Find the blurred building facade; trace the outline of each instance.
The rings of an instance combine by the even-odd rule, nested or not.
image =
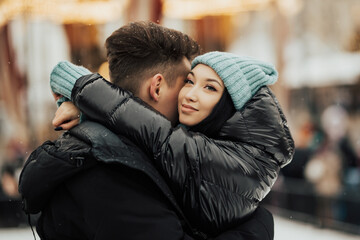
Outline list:
[[[188,33],[199,42],[204,52],[218,50],[253,56],[274,63],[281,74],[278,83],[272,87],[287,115],[297,148],[297,152],[293,162],[283,170],[283,177],[279,179],[268,199],[267,204],[319,217],[322,223],[330,227],[334,225],[330,220],[347,222],[359,227],[360,221],[349,213],[359,214],[360,200],[356,194],[360,186],[360,94],[360,14],[360,0],[308,0],[156,0],[46,0],[17,1],[13,0],[0,0],[0,165],[3,169],[0,175],[6,185],[0,194],[0,202],[5,199],[18,197],[11,189],[10,175],[16,180],[21,164],[34,147],[49,139],[55,139],[59,133],[53,131],[51,121],[56,108],[50,92],[49,77],[52,68],[59,60],[67,60],[106,75],[102,67],[106,59],[104,41],[113,31],[125,23],[138,20],[149,20]],[[318,192],[315,183],[316,171],[306,173],[306,169],[321,169],[321,164],[313,164],[315,156],[319,157],[327,149],[332,151],[344,148],[347,154],[340,154],[340,160],[334,160],[340,169],[335,175],[339,177],[339,187],[332,196],[323,196],[322,191]],[[340,119],[345,134],[336,144],[329,140],[321,119],[327,108],[336,106],[346,112],[346,120]],[[317,204],[330,207],[325,210],[314,209]],[[299,203],[299,196],[303,196],[305,200]],[[342,201],[350,198],[352,203]],[[299,193],[288,189],[299,189]],[[317,201],[318,196],[325,200]]]

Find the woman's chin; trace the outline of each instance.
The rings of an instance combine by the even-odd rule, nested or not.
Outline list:
[[[179,120],[180,124],[184,125],[188,127],[191,127],[195,125],[193,122],[193,121],[190,120],[185,118],[184,120],[184,118],[180,118]]]

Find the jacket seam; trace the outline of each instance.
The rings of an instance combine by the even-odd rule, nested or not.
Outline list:
[[[237,195],[245,199],[247,199],[251,202],[255,202],[255,203],[257,202],[253,201],[253,198],[248,197],[240,193],[236,192],[233,191],[229,189],[214,183],[204,179],[202,179],[202,181],[212,185],[218,188],[222,188],[220,189],[225,190],[229,192]]]
[[[126,98],[114,107],[110,112],[109,117],[112,119],[114,119],[114,116],[117,111],[120,107],[122,105],[126,102],[128,102],[130,97],[126,97]]]
[[[98,76],[95,78],[91,79],[87,81],[81,86],[78,87],[79,89],[75,96],[77,98],[73,99],[73,97],[72,97],[71,101],[72,99],[74,103],[78,101],[77,100],[83,91],[85,87],[86,87],[90,84],[98,80],[98,79],[102,79],[102,80],[106,81],[101,75],[97,74]],[[71,96],[72,95],[74,94],[74,91],[72,91],[72,92]],[[74,88],[73,90],[74,90],[76,85],[76,84],[75,82]],[[83,77],[79,77],[81,78],[77,79],[78,80]]]
[[[252,133],[251,135],[250,133],[247,122],[246,118],[244,116],[242,111],[240,111],[240,113],[244,121],[244,123],[246,127],[246,132],[248,133],[249,139],[249,145],[255,146],[253,139]]]

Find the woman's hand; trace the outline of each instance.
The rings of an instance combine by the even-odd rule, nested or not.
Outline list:
[[[68,101],[63,103],[62,103],[55,113],[55,116],[52,122],[52,123],[55,128],[55,130],[68,130],[77,125],[80,123],[80,111],[72,102]]]

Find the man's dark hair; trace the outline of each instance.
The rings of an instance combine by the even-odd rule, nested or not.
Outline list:
[[[115,84],[136,94],[137,94],[143,80],[159,73],[163,74],[167,82],[170,87],[174,86],[177,78],[182,75],[186,76],[188,73],[184,71],[185,67],[181,64],[185,56],[190,62],[194,57],[200,53],[200,48],[197,42],[185,34],[175,30],[163,27],[153,22],[142,22],[134,22],[126,25],[113,32],[111,36],[107,38],[105,45],[107,50],[107,54],[111,81]]]

